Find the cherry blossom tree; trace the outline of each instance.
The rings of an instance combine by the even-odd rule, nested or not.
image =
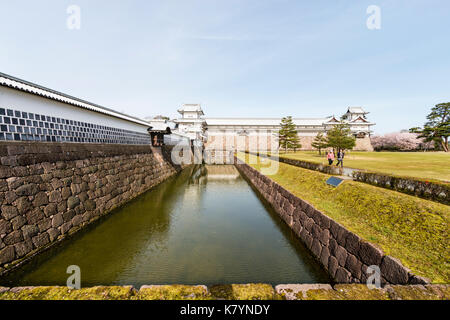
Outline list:
[[[425,142],[423,138],[419,138],[419,134],[407,132],[396,132],[378,136],[374,136],[370,139],[375,150],[392,150],[403,151],[426,150],[433,148],[433,144],[429,142]]]

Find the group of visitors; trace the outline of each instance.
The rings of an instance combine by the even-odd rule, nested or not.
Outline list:
[[[343,167],[343,161],[345,154],[345,152],[341,149],[339,149],[337,155],[337,160],[336,166],[339,166]],[[331,150],[327,152],[327,159],[330,166],[332,165],[335,159],[334,151],[332,150]]]

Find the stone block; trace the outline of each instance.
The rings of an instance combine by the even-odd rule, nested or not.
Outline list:
[[[345,249],[346,247],[347,251],[354,255],[358,255],[359,254],[360,244],[361,239],[355,234],[351,232],[349,232],[346,238],[345,245]]]
[[[299,300],[307,298],[307,294],[310,290],[314,291],[321,290],[333,291],[331,285],[327,284],[283,284],[275,286],[275,290],[277,294],[283,296],[287,300]]]
[[[63,214],[61,213],[57,213],[59,214],[54,215],[51,221],[52,226],[53,228],[57,228],[62,225],[64,221],[63,218]]]
[[[329,246],[330,254],[334,256],[336,255],[336,250],[338,245],[335,239],[333,238],[332,237],[329,241],[329,245],[327,246]]]
[[[320,218],[319,224],[322,229],[330,229],[331,225],[331,219],[327,216],[325,214],[321,213]]]
[[[361,261],[367,265],[373,265],[380,266],[382,259],[384,255],[383,251],[372,244],[368,242],[364,241],[360,241],[359,256],[361,260]]]
[[[330,276],[334,279],[336,274],[337,268],[338,270],[339,265],[336,258],[334,256],[330,255],[328,261],[328,272]]]
[[[330,255],[328,247],[324,246],[321,251],[320,260],[321,264],[323,265],[325,269],[328,269],[328,261],[330,257]]]
[[[1,208],[1,214],[5,220],[10,220],[15,217],[19,214],[17,208],[13,206],[3,205]]]
[[[56,190],[55,190],[51,192],[50,191],[49,198],[49,202],[53,203],[57,203],[61,201],[62,201],[62,196],[60,191]]]
[[[14,245],[15,251],[17,255],[17,258],[20,258],[26,255],[32,251],[33,249],[33,244],[31,240],[30,239],[26,239],[26,240],[21,242]]]
[[[319,240],[315,238],[314,237],[313,242],[311,248],[311,250],[314,255],[317,259],[320,259],[321,251],[322,251],[322,247]]]
[[[329,244],[330,237],[330,233],[328,229],[323,229],[319,236],[320,243],[321,242],[324,246],[328,246]]]
[[[70,221],[76,214],[74,210],[69,210],[63,213],[63,221],[66,222]]]
[[[335,251],[335,256],[340,266],[344,267],[345,265],[348,253],[347,252],[344,248],[338,245]]]
[[[11,224],[13,228],[13,230],[18,230],[27,223],[27,219],[23,216],[21,215],[19,215],[10,220]],[[2,233],[1,231],[0,234]]]
[[[2,240],[6,245],[13,245],[22,241],[23,241],[23,237],[22,232],[23,231],[17,230],[6,235]]]
[[[72,194],[70,187],[63,187],[61,191],[61,195],[63,200],[67,200]]]
[[[394,284],[407,284],[409,277],[409,270],[403,266],[399,260],[387,255],[383,257],[380,268],[381,274],[389,283]]]
[[[13,246],[8,246],[0,250],[0,265],[5,264],[11,262],[15,259],[15,251]]]
[[[5,200],[7,204],[12,204],[18,197],[18,195],[13,191],[8,191],[4,194],[5,196]]]
[[[39,230],[37,226],[35,225],[27,225],[23,226],[21,230],[22,230],[23,237],[26,239],[30,239],[35,236],[39,233]]]
[[[320,235],[322,231],[318,225],[319,224],[313,224],[312,228],[311,229],[311,234],[315,239],[319,239],[320,237]]]
[[[63,187],[63,184],[61,179],[53,178],[50,182],[51,185],[53,190],[55,190],[59,189]]]
[[[314,220],[311,218],[307,217],[306,221],[304,223],[304,228],[309,232],[313,231],[312,230],[312,228],[314,224]]]
[[[54,203],[49,203],[44,209],[44,213],[46,217],[49,217],[56,214],[57,212],[57,205]]]
[[[48,244],[50,242],[48,233],[44,232],[32,238],[32,241],[35,247],[37,248],[41,248]]]
[[[67,201],[63,201],[65,200],[62,201],[57,204],[57,212],[65,212],[67,209]]]
[[[48,197],[45,192],[39,192],[34,196],[33,205],[36,207],[42,206],[48,204]]]
[[[66,234],[72,227],[72,223],[73,222],[69,221],[65,223],[59,227],[59,229],[62,235]]]
[[[308,203],[304,201],[302,206],[303,210],[301,211],[304,211],[308,217],[313,218],[313,214],[315,214],[315,210],[316,211],[313,206]]]
[[[338,233],[336,238],[335,236],[335,238],[337,242],[340,246],[345,247],[347,237],[350,232],[346,229],[344,227],[340,226],[338,229]]]
[[[354,278],[359,279],[361,279],[361,273],[362,263],[352,254],[348,254],[345,265],[345,268],[349,271],[350,271]]]
[[[334,278],[337,283],[351,283],[351,274],[349,271],[342,267],[338,267],[337,272],[336,270],[335,278]]]
[[[28,197],[22,197],[15,200],[15,205],[19,212],[19,214],[23,214],[30,210],[32,208],[32,204],[29,200]]]
[[[13,176],[13,171],[10,167],[2,165],[0,165],[0,178],[8,178],[12,176]]]
[[[47,232],[49,234],[49,238],[50,242],[51,242],[55,241],[60,234],[60,231],[58,229],[54,228],[50,228]]]
[[[76,207],[80,204],[80,199],[77,197],[72,196],[68,198],[67,203],[67,207],[70,209],[72,209]]]
[[[423,285],[430,284],[431,282],[431,280],[427,278],[419,276],[412,274],[410,274],[409,277],[409,284],[416,285]]]
[[[38,224],[39,232],[41,233],[46,231],[52,227],[52,219],[50,218],[46,218]]]
[[[39,192],[39,187],[35,184],[28,184],[18,187],[15,191],[15,192],[19,197],[22,196],[30,196],[34,195]]]
[[[316,225],[317,224],[320,228],[320,224],[321,220],[323,214],[319,211],[315,209],[311,211],[311,217],[314,221]]]
[[[302,229],[303,229],[302,226],[298,220],[295,220],[293,224],[292,229],[298,237],[300,237]]]
[[[78,196],[79,200],[82,202],[83,202],[87,201],[89,197],[88,196],[86,192],[81,192]],[[119,192],[117,189],[114,191]]]
[[[28,224],[36,224],[40,222],[41,220],[45,218],[45,216],[42,210],[38,208],[34,208],[33,210],[29,211],[26,215],[27,220]]]
[[[72,221],[72,225],[73,227],[77,227],[81,225],[82,221],[83,220],[81,215],[75,215],[77,216],[73,217]]]
[[[12,231],[12,226],[11,222],[0,218],[0,235],[5,234],[6,234]]]
[[[306,221],[308,218],[306,214],[302,211],[300,210],[302,209],[298,208],[298,211],[296,215],[298,216],[298,218],[302,225],[304,225]]]

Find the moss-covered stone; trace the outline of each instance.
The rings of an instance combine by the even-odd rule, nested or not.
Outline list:
[[[450,300],[450,285],[425,285],[425,288],[429,291],[438,296],[442,299],[445,300]]]
[[[389,300],[389,296],[385,289],[368,289],[367,285],[359,284],[340,284],[334,286],[334,290],[336,290],[343,299],[348,300]]]
[[[130,286],[111,286],[105,287],[101,286],[89,288],[83,288],[79,290],[70,289],[66,287],[49,286],[47,287],[27,287],[13,288],[7,292],[0,293],[0,300],[125,300],[132,299],[135,295],[135,290]]]
[[[235,300],[274,300],[281,299],[281,297],[275,293],[274,289],[271,285],[267,284],[233,284],[229,285],[217,285],[210,287],[210,291],[212,296],[216,299]]]
[[[414,285],[404,286],[396,285],[392,285],[386,287],[388,293],[391,299],[396,300],[440,300],[444,299],[448,300],[450,297],[448,294],[448,286],[447,289],[447,295],[445,298],[445,290],[440,290],[435,286],[430,286]]]
[[[275,290],[278,295],[283,299],[290,300],[301,300],[306,298],[306,292],[319,289],[332,290],[331,285],[327,284],[284,284],[275,286]]]
[[[301,292],[297,293],[297,298],[300,300],[343,300],[344,298],[345,297],[338,292],[332,289],[312,289],[303,293]]]
[[[211,299],[211,297],[206,286],[199,285],[195,286],[189,285],[152,285],[148,286],[142,286],[138,293],[137,299],[142,300],[207,300]]]
[[[51,286],[45,287],[34,287],[0,288],[0,300],[224,300],[274,300],[283,299],[284,295],[289,294],[290,299],[307,300],[440,300],[450,300],[450,285],[415,285],[401,286],[397,285],[387,286],[382,289],[368,289],[365,285],[355,284],[335,285],[333,289],[330,285],[291,285],[294,289],[283,286],[283,290],[275,291],[270,284],[235,284],[233,285],[216,285],[209,288],[205,286],[173,285],[165,285],[143,286],[138,292],[131,286],[100,286],[75,290],[64,287]]]

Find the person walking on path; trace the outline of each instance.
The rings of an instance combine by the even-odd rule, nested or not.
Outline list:
[[[336,165],[337,166],[341,165],[339,166],[343,167],[343,161],[345,154],[343,151],[343,150],[340,149],[337,154],[338,161]]]
[[[328,151],[327,154],[327,159],[330,166],[333,164],[334,160],[334,153],[332,151]]]

